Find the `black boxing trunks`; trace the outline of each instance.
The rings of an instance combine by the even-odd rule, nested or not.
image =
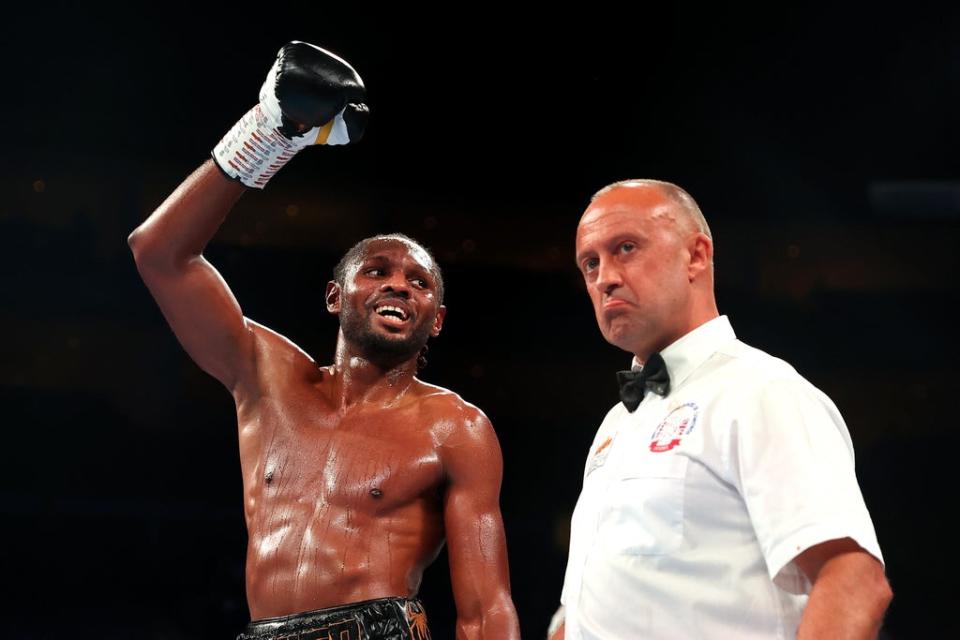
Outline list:
[[[425,613],[420,600],[392,597],[371,600],[284,616],[252,621],[236,640],[431,640]]]

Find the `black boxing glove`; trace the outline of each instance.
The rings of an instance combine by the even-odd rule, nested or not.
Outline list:
[[[260,91],[260,102],[241,118],[216,146],[212,154],[215,162],[227,176],[252,188],[263,188],[269,179],[301,149],[314,144],[338,145],[353,142],[362,137],[368,112],[363,82],[355,70],[344,60],[318,47],[307,43],[294,41],[284,46],[279,52]]]

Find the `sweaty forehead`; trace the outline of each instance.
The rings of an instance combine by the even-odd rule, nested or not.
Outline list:
[[[360,256],[361,260],[378,256],[395,258],[402,260],[407,256],[428,271],[432,271],[436,268],[431,257],[423,248],[416,244],[401,238],[382,238],[369,242]]]

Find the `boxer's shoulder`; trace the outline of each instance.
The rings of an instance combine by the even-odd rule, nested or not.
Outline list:
[[[448,389],[418,381],[420,398],[420,410],[425,422],[432,429],[434,441],[440,448],[453,446],[470,448],[474,446],[483,448],[498,447],[496,436],[489,418],[480,408],[464,399],[458,394]]]
[[[267,327],[245,318],[246,325],[253,336],[253,344],[249,374],[245,378],[245,382],[237,386],[234,392],[235,397],[246,404],[254,403],[266,396],[287,397],[290,393],[301,394],[323,389],[331,376],[330,367],[320,367],[313,358],[291,340]]]
[[[457,393],[449,389],[417,380],[417,393],[422,411],[433,413],[451,420],[466,424],[480,420],[487,420],[485,414],[475,405],[467,401]]]
[[[273,330],[252,320],[246,319],[247,324],[254,337],[256,364],[258,368],[284,368],[288,374],[299,371],[321,375],[322,370],[311,356],[304,350],[288,338]]]

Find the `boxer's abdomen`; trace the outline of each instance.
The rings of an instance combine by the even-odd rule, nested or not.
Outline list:
[[[371,516],[327,504],[318,506],[315,513],[278,513],[264,517],[251,526],[247,558],[247,594],[253,620],[388,596],[411,596],[417,591],[424,566],[434,558],[442,542],[442,525],[437,510],[413,504],[389,515]]]
[[[438,553],[443,539],[440,462],[429,439],[392,431],[388,440],[379,429],[290,428],[280,423],[265,440],[259,433],[259,455],[244,464],[245,508],[249,535],[247,559],[247,594],[253,620],[381,597],[414,595],[424,568]]]

